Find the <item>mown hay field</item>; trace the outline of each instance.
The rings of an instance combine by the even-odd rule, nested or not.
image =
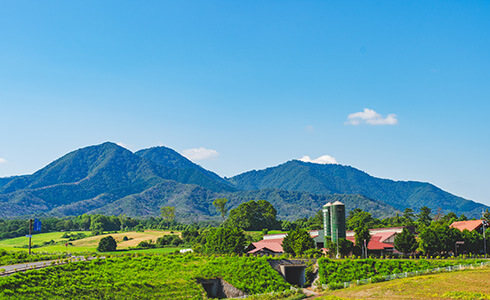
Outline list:
[[[359,286],[338,290],[326,292],[320,299],[406,299],[490,299],[490,267],[485,267],[466,270],[413,277],[378,283]]]

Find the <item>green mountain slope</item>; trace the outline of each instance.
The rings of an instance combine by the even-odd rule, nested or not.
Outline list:
[[[235,207],[242,203],[252,200],[258,200],[263,199],[268,201],[275,207],[278,212],[278,218],[293,221],[299,218],[310,217],[320,210],[326,202],[331,202],[340,201],[346,205],[346,212],[355,208],[359,208],[372,213],[375,218],[382,218],[392,216],[400,212],[393,207],[376,200],[370,199],[361,195],[340,194],[324,195],[318,195],[305,192],[287,191],[276,189],[264,189],[258,190],[236,192],[232,194],[226,195],[230,201],[231,207]]]
[[[101,200],[114,201],[129,195],[140,193],[160,183],[170,181],[174,183],[197,184],[213,191],[226,191],[231,189],[228,185],[214,180],[195,169],[174,169],[157,164],[113,143],[104,143],[104,144],[88,147],[71,152],[31,175],[15,177],[4,179],[3,185],[0,189],[0,217],[12,217],[17,215],[32,214],[43,212],[48,212],[57,207],[65,206],[82,201],[89,208],[98,207]],[[84,213],[79,208],[73,211]]]
[[[348,166],[328,164],[324,165],[303,162],[295,160],[278,166],[258,171],[251,171],[235,176],[229,180],[240,190],[252,190],[268,188],[274,188],[291,191],[303,191],[318,194],[360,194],[372,199],[375,199],[401,210],[407,207],[417,210],[423,206],[429,206],[435,213],[439,207],[445,212],[452,211],[458,214],[463,213],[468,216],[477,217],[486,206],[451,194],[442,190],[431,184],[427,183],[411,181],[396,181],[372,177],[364,172]]]
[[[31,175],[0,178],[0,218],[9,218],[18,216],[47,214],[61,216],[87,213],[124,214],[131,216],[158,216],[160,207],[168,205],[175,206],[180,220],[189,222],[218,217],[212,201],[218,197],[230,198],[230,209],[250,200],[267,200],[275,206],[280,218],[290,220],[313,215],[327,202],[342,201],[348,210],[356,207],[372,212],[375,217],[391,216],[407,207],[417,208],[426,205],[437,211],[437,207],[476,217],[484,205],[449,194],[430,184],[418,182],[400,182],[376,178],[354,168],[338,165],[322,165],[293,161],[265,170],[248,172],[234,177],[228,181],[188,160],[171,149],[163,147],[145,149],[134,153],[113,143],[106,143],[76,150],[62,157]]]
[[[135,154],[147,159],[159,165],[173,169],[188,169],[195,170],[199,173],[215,181],[225,185],[230,185],[227,181],[215,173],[205,169],[191,161],[172,149],[162,146],[154,147],[137,151]]]
[[[88,213],[101,213],[113,215],[125,214],[129,216],[160,216],[159,208],[163,206],[176,206],[178,220],[186,222],[192,222],[206,220],[219,217],[212,203],[217,197],[224,197],[229,199],[228,207],[232,209],[245,202],[252,200],[267,200],[278,210],[278,218],[293,221],[299,218],[312,216],[327,202],[341,201],[346,204],[346,209],[360,208],[364,210],[372,212],[374,217],[386,217],[395,215],[398,211],[390,206],[375,200],[369,199],[360,195],[316,195],[304,192],[297,192],[268,189],[264,190],[217,193],[195,185],[176,184],[171,182],[163,182],[141,193],[127,196],[118,200],[109,202],[95,209],[88,211]],[[80,202],[58,210],[77,207],[86,204]],[[98,204],[104,204],[100,200]]]

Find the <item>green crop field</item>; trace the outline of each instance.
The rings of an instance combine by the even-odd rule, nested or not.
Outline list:
[[[96,252],[97,245],[101,238],[110,235],[114,237],[118,243],[118,250],[123,250],[137,246],[138,242],[150,240],[154,241],[159,237],[171,233],[167,231],[160,231],[148,230],[144,232],[121,232],[94,236],[90,236],[90,232],[70,232],[73,234],[80,233],[87,234],[86,238],[70,241],[66,238],[61,237],[69,232],[58,232],[35,234],[32,238],[32,245],[40,246],[32,248],[33,253],[63,253],[67,252],[74,253],[79,253]],[[0,241],[0,249],[22,251],[27,251],[28,237],[18,237]],[[157,248],[159,249],[137,250],[129,250],[129,252],[140,251],[155,253],[170,253],[181,248]],[[122,241],[125,236],[129,239],[126,241]],[[44,245],[42,243],[51,243],[52,244]],[[71,242],[71,245],[64,245]],[[179,235],[179,232],[174,233]]]
[[[222,278],[237,288],[251,294],[257,294],[288,290],[291,286],[272,268],[264,257],[212,256],[203,256],[194,254],[178,255],[152,255],[134,254],[115,258],[85,262],[78,262],[15,274],[11,276],[0,278],[0,298],[6,298],[13,297],[27,299],[61,298],[102,299],[127,299],[131,298],[144,299],[205,299],[206,295],[202,286],[197,283],[197,279]]]
[[[395,280],[391,281],[365,285],[352,287],[344,289],[326,292],[323,296],[317,299],[331,300],[338,299],[469,299],[490,299],[490,267],[480,268],[454,272],[420,276]]]

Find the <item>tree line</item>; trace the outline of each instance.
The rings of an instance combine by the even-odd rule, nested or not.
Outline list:
[[[297,256],[314,249],[314,243],[307,230],[323,229],[323,216],[321,210],[311,217],[299,219],[293,222],[277,220],[277,210],[266,200],[248,201],[231,210],[227,208],[228,198],[218,198],[212,202],[221,217],[221,223],[211,222],[202,222],[189,225],[175,221],[176,213],[175,207],[167,206],[161,207],[161,217],[151,217],[147,219],[130,218],[124,215],[108,216],[98,214],[90,215],[86,214],[74,217],[42,219],[43,225],[43,232],[83,230],[90,231],[94,234],[110,231],[156,229],[170,229],[182,231],[182,237],[174,236],[160,238],[155,244],[141,245],[143,247],[153,247],[169,245],[176,246],[183,244],[195,245],[196,250],[205,253],[242,253],[250,242],[256,240],[243,231],[257,231],[280,230],[288,232],[288,237],[284,240],[283,247],[286,252]],[[368,212],[358,209],[349,211],[346,221],[347,229],[355,231],[355,244],[342,238],[337,245],[327,240],[324,246],[332,253],[348,254],[363,255],[367,254],[364,245],[369,244],[370,237],[369,228],[408,226],[411,230],[405,230],[396,237],[394,246],[400,252],[409,254],[417,251],[426,255],[442,255],[468,253],[479,254],[483,247],[483,235],[478,232],[460,231],[448,226],[455,221],[468,220],[464,215],[457,216],[454,212],[443,214],[439,211],[434,215],[428,207],[422,207],[417,215],[410,207],[400,215],[382,219],[376,219]],[[22,236],[28,233],[27,220],[0,220],[0,239]],[[489,220],[490,214],[488,209],[483,217]],[[490,236],[490,229],[486,235]],[[490,245],[486,245],[490,252]]]

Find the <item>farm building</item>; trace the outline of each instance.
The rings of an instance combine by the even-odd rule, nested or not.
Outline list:
[[[452,228],[456,228],[460,230],[460,231],[467,230],[471,232],[476,230],[480,235],[483,231],[483,220],[470,220],[468,221],[460,221],[454,222],[449,226]]]
[[[252,243],[246,248],[245,252],[250,254],[263,255],[279,255],[284,253],[282,246],[283,239],[287,236],[287,233],[279,233],[281,234],[264,235],[263,240],[256,242]],[[309,230],[310,235],[314,240],[316,244],[316,248],[323,249],[323,230]]]
[[[379,255],[383,255],[397,252],[394,248],[394,240],[397,234],[401,233],[405,227],[393,227],[389,228],[383,228],[371,229],[369,230],[371,237],[371,239],[367,246],[368,246],[368,252],[372,254]],[[355,242],[355,231],[346,231],[346,239],[350,240],[351,242]],[[407,227],[410,231],[414,231],[414,227]]]
[[[345,209],[345,205],[339,201],[333,203],[329,202],[323,206],[322,212],[323,210],[324,225],[323,236],[330,237],[332,241],[336,243],[338,239],[346,237],[346,232]]]
[[[339,239],[346,237],[345,210],[345,205],[339,201],[330,204],[330,202],[323,206],[324,226],[323,230],[310,230],[310,235],[315,241],[316,248],[320,249],[324,248],[325,242],[325,237],[330,238],[335,242]],[[280,234],[268,235],[264,236],[262,241],[252,243],[246,248],[246,252],[250,254],[271,255],[277,255],[283,253],[282,242],[287,233],[282,233]]]
[[[322,210],[324,219],[324,228],[319,230],[309,230],[310,236],[315,240],[316,248],[320,249],[324,248],[326,238],[330,239],[334,242],[341,238],[345,238],[351,242],[355,242],[355,235],[354,231],[346,231],[345,216],[345,205],[338,201],[333,203],[328,203],[324,205]],[[404,228],[408,228],[413,233],[416,228],[409,226],[405,227],[377,228],[369,230],[371,237],[370,241],[367,246],[369,254],[382,255],[393,253],[398,253],[394,248],[394,242],[396,235],[402,232]],[[264,255],[278,255],[283,253],[282,242],[287,233],[279,233],[281,234],[265,235],[261,241],[252,243],[247,247],[246,252],[251,254]]]
[[[277,238],[273,238],[267,239],[264,235],[264,239],[258,242],[252,243],[249,245],[245,251],[247,253],[257,255],[279,255],[283,253],[284,253],[282,246],[282,242],[284,238],[285,235],[280,235],[283,237]]]

